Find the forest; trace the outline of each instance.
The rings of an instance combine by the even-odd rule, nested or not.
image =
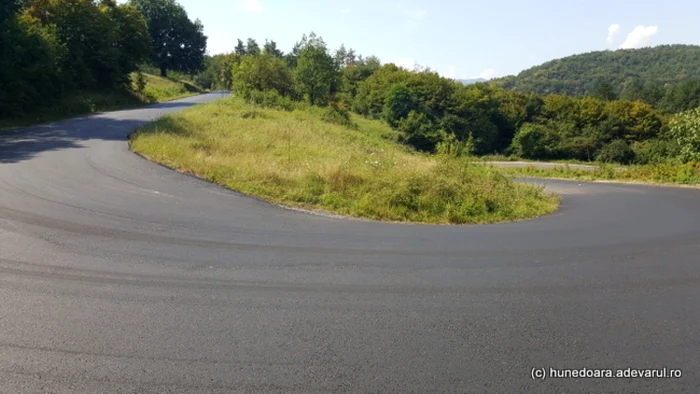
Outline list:
[[[206,47],[206,40],[201,22],[189,20],[184,9],[173,0],[132,0],[125,4],[117,4],[115,0],[3,0],[0,5],[0,118],[10,118],[47,110],[68,97],[86,97],[93,92],[108,92],[119,99],[128,100],[133,93],[130,75],[145,63],[155,64],[164,76],[168,69],[192,72],[202,68]]]
[[[204,89],[226,89],[258,105],[291,109],[296,101],[326,108],[328,118],[351,126],[349,111],[385,122],[400,133],[402,142],[420,151],[460,156],[496,154],[543,160],[571,160],[645,164],[677,160],[700,160],[700,112],[699,47],[677,45],[579,55],[550,62],[522,73],[518,77],[468,85],[443,77],[428,68],[407,70],[373,56],[365,57],[344,46],[332,51],[316,33],[303,36],[287,54],[273,40],[239,39],[230,54],[207,55],[202,22],[190,20],[182,7],[173,0],[133,0],[121,5],[112,0],[14,0],[0,4],[0,48],[0,118],[44,109],[72,92],[102,90],[130,92],[133,83],[129,75],[147,66],[164,76],[171,72],[182,72]]]

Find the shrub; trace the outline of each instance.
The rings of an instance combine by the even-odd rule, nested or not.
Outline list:
[[[440,133],[435,130],[435,126],[425,114],[415,111],[411,111],[407,117],[399,122],[398,128],[403,134],[401,141],[419,150],[428,151],[433,151],[436,145],[440,140]]]
[[[522,157],[533,159],[542,159],[553,158],[558,155],[558,151],[559,137],[555,130],[547,125],[529,123],[525,123],[516,134],[513,140],[511,152]]]
[[[679,156],[684,162],[693,161],[700,161],[700,108],[684,112],[674,116],[669,125],[670,134],[679,147]]]
[[[293,94],[293,84],[290,70],[282,60],[272,56],[264,55],[258,56],[245,56],[241,62],[232,64],[232,75],[233,79],[232,90],[246,98],[255,91],[265,91],[276,90],[280,95],[287,96]]]
[[[678,156],[679,152],[679,147],[675,142],[671,141],[655,139],[641,142],[636,142],[631,145],[634,152],[634,164],[656,164],[665,162]]]
[[[147,83],[145,77],[143,73],[139,71],[139,72],[136,73],[135,80],[135,86],[138,93],[143,94],[145,90]]]
[[[596,156],[597,161],[604,163],[614,163],[629,164],[634,160],[635,154],[629,144],[622,140],[615,140],[606,145],[600,150]]]
[[[355,129],[359,126],[351,120],[350,113],[343,104],[336,102],[331,102],[328,106],[323,112],[321,119],[326,122],[336,124]]]
[[[412,90],[404,83],[398,83],[391,86],[386,95],[384,102],[384,106],[382,116],[390,126],[395,127],[397,126],[400,120],[406,118],[411,111],[417,109],[417,100]]]
[[[277,91],[273,90],[263,91],[253,90],[248,93],[246,98],[249,103],[252,104],[263,107],[268,108],[280,109],[288,111],[292,111],[297,108],[297,104],[291,98],[280,95]]]

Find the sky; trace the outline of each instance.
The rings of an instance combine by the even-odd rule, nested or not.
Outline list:
[[[465,0],[438,0],[428,1],[406,0],[362,0],[346,1],[322,0],[178,0],[192,19],[199,19],[203,22],[208,41],[208,53],[215,54],[233,51],[237,39],[255,38],[261,46],[266,38],[276,41],[279,48],[287,52],[306,33],[314,32],[322,37],[331,49],[336,49],[342,44],[365,56],[376,55],[384,63],[393,63],[411,69],[416,65],[427,67],[449,78],[490,78],[514,74],[545,61],[585,52],[673,44],[700,44],[700,25],[696,22],[700,11],[700,1],[696,0]]]

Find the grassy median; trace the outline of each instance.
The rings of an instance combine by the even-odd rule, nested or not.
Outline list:
[[[536,177],[545,178],[570,179],[589,181],[609,181],[669,185],[687,185],[696,186],[700,185],[700,163],[695,162],[687,163],[669,163],[624,166],[620,165],[600,165],[596,168],[591,170],[585,170],[568,167],[542,168],[531,166],[520,168],[502,168],[504,172],[512,176]]]
[[[319,209],[339,214],[381,220],[450,224],[502,222],[535,217],[553,212],[558,207],[558,198],[547,194],[541,188],[516,183],[496,169],[470,164],[468,160],[431,156],[414,152],[397,142],[398,135],[382,122],[351,116],[352,125],[346,126],[325,121],[326,108],[303,107],[290,111],[263,108],[247,104],[237,98],[229,98],[165,117],[141,129],[132,136],[131,146],[133,150],[152,160],[244,193],[261,197],[274,203],[308,209]]]

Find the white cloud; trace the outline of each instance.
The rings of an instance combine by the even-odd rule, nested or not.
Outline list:
[[[620,24],[613,24],[608,27],[608,31],[607,42],[608,44],[612,44],[613,41],[615,36],[618,32],[620,28]]]
[[[398,66],[412,71],[416,66],[416,61],[412,58],[402,58],[395,61],[394,60],[394,64]]]
[[[501,76],[501,73],[494,69],[485,69],[478,77],[480,78],[487,79],[487,80],[495,78]]]
[[[450,65],[448,68],[448,72],[444,75],[446,78],[454,79],[458,78],[457,77],[456,67],[454,65]]]
[[[239,7],[241,10],[249,12],[262,12],[264,9],[263,5],[261,4],[259,0],[241,0]]]
[[[345,8],[341,10],[341,13],[346,14],[351,12],[353,10],[350,8]]]
[[[626,39],[620,47],[622,49],[640,48],[646,46],[653,36],[657,34],[658,30],[658,26],[647,26],[639,25],[632,30],[628,35]]]

